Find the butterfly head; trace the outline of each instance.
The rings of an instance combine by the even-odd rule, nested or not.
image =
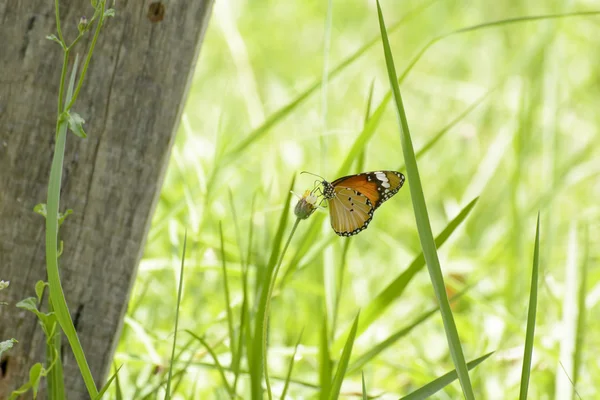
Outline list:
[[[323,197],[328,200],[334,198],[335,196],[335,190],[333,185],[329,182],[325,180],[324,180],[320,182],[323,188],[322,191]]]

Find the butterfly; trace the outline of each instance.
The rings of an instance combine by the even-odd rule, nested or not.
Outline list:
[[[330,220],[333,230],[340,236],[353,236],[367,228],[373,217],[374,211],[398,192],[405,182],[405,178],[402,173],[394,171],[375,171],[346,176],[337,179],[330,183],[321,177],[323,199],[327,200],[330,213]]]

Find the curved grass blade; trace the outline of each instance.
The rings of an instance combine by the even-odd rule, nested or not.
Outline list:
[[[389,347],[391,346],[401,338],[405,336],[418,326],[427,320],[439,310],[437,306],[420,315],[413,323],[388,337],[388,338],[377,344],[365,353],[358,357],[349,367],[348,375],[359,371],[363,366]],[[467,292],[468,288],[451,297],[450,301],[453,302]]]
[[[297,351],[301,341],[303,333],[303,330],[302,330],[295,345],[293,353],[291,358],[290,363],[283,390],[281,395],[280,400],[284,400],[286,395],[289,388],[290,381],[292,374],[294,364]]]
[[[115,400],[121,400],[123,399],[123,395],[119,377],[118,373],[117,373],[113,376],[115,376]],[[114,368],[118,371],[116,368],[116,364],[113,364],[113,368]],[[121,368],[120,366],[119,369]]]
[[[438,378],[413,392],[408,395],[401,398],[401,400],[419,400],[428,398],[457,379],[456,369]],[[490,353],[471,361],[467,365],[468,369],[471,370],[484,361],[494,353],[490,351]]]
[[[362,316],[358,329],[358,335],[364,332],[376,319],[380,317],[393,301],[400,297],[407,286],[414,277],[425,265],[425,258],[422,253],[413,260],[408,268],[403,272],[370,302],[361,312]],[[457,215],[435,239],[435,245],[439,247],[444,244],[450,236],[460,225],[464,221],[479,199],[475,198]],[[337,340],[333,346],[334,350],[342,346]]]
[[[337,368],[331,387],[328,398],[331,400],[335,400],[339,398],[339,395],[345,374],[347,369],[353,346],[356,334],[360,312],[355,318],[355,319],[347,339],[339,362]]]
[[[175,322],[175,326],[173,336],[173,342],[167,383],[165,395],[165,399],[167,400],[171,398],[171,392],[170,394],[172,376],[173,366],[174,361],[175,357],[176,343],[178,328],[179,311],[180,307],[183,284],[184,268],[186,251],[187,241],[187,229],[184,236],[183,249],[181,261],[180,275],[179,280],[177,300],[176,309]]]
[[[463,112],[450,122],[433,136],[423,147],[416,152],[416,158],[419,158],[428,151],[447,133],[457,124],[461,121],[470,113],[476,108],[494,91],[496,86],[488,91],[468,106]],[[405,163],[396,170],[401,171],[405,168]]]
[[[348,368],[348,375],[358,372],[366,363],[370,361],[401,338],[408,334],[416,327],[427,320],[439,310],[437,306],[418,317],[413,323],[388,337],[388,338],[374,346],[368,351],[357,358]]]
[[[104,395],[109,388],[112,383],[117,377],[119,372],[123,365],[122,365],[117,368],[115,372],[101,389],[98,394],[95,398],[95,400],[100,400]]]
[[[201,343],[205,347],[212,358],[215,366],[219,372],[221,376],[224,385],[227,391],[233,399],[235,397],[235,393],[233,392],[232,388],[229,383],[225,374],[225,370],[219,361],[217,356],[214,350],[203,337],[199,336],[190,330],[186,329],[185,331]]]
[[[398,83],[396,72],[383,17],[380,5],[378,0],[377,6],[384,53],[389,78],[401,130],[401,140],[414,212],[420,240],[433,288],[439,304],[451,355],[459,377],[463,393],[468,400],[475,400],[462,348],[453,315],[449,304],[428,214],[411,137]]]
[[[527,395],[529,384],[532,356],[536,316],[537,304],[537,296],[539,269],[539,239],[540,215],[538,211],[534,249],[531,283],[526,335],[526,339],[525,343],[519,399],[523,400],[527,399]]]

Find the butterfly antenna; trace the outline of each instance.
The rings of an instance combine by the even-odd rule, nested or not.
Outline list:
[[[321,180],[326,181],[322,176],[306,171],[302,171],[301,174],[309,174],[320,178]]]

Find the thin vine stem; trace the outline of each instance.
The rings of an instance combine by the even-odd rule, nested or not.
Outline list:
[[[77,98],[83,84],[96,43],[99,36],[100,31],[104,21],[105,13],[106,0],[101,1],[100,15],[89,51],[86,58],[79,80],[77,86],[73,95],[68,105],[65,109],[66,111],[70,110]]]

